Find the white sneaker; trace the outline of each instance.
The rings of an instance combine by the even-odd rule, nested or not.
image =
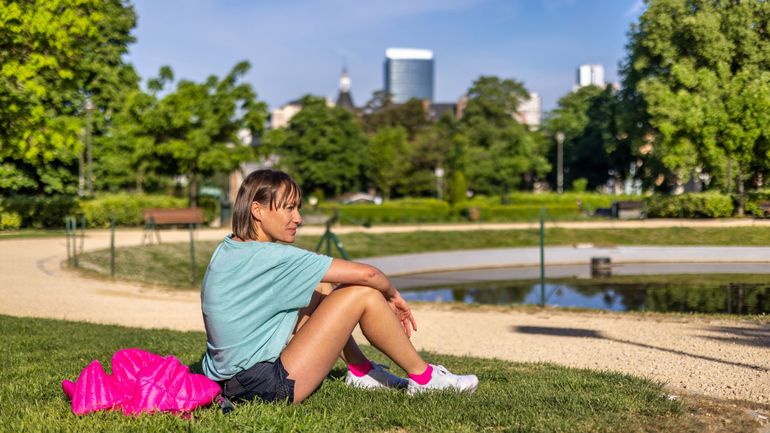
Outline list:
[[[403,389],[407,387],[407,380],[385,370],[390,367],[371,361],[372,368],[365,376],[355,376],[352,372],[348,371],[345,378],[345,384],[355,387],[367,389],[386,388]]]
[[[427,391],[438,390],[454,390],[460,392],[474,393],[477,388],[479,382],[477,376],[473,375],[455,375],[448,371],[444,366],[431,364],[433,370],[431,380],[423,386],[411,379],[408,379],[408,385],[407,390],[408,394],[413,395]]]

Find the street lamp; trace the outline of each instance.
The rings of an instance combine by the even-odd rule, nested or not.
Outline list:
[[[443,168],[441,167],[436,167],[434,171],[434,174],[436,178],[436,182],[437,198],[441,199],[442,197],[443,184],[442,180],[445,173]]]
[[[556,133],[557,151],[557,191],[559,194],[563,193],[563,144],[565,136],[561,130]]]
[[[94,105],[90,97],[87,97],[85,106],[87,113],[86,145],[87,171],[86,169],[87,191],[89,196],[93,196],[93,176],[92,165],[93,161],[92,154],[92,114],[94,107]]]

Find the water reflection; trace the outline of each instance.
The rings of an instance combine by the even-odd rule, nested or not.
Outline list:
[[[539,280],[487,281],[466,281],[461,279],[460,283],[432,285],[401,290],[405,299],[435,302],[447,302],[451,301],[487,304],[539,304],[544,294],[547,305],[592,308],[619,311],[695,312],[714,313],[753,314],[770,313],[770,285],[768,275],[722,274],[707,275],[701,274],[673,275],[614,276],[603,278],[554,278],[546,280],[545,290],[541,291]]]

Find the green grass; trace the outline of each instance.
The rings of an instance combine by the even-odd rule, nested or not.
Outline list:
[[[30,229],[21,229],[23,230],[18,230],[0,231],[0,240],[8,239],[27,238],[52,237],[57,237],[66,235],[64,230],[52,230]]]
[[[354,233],[338,235],[351,258],[357,258],[436,251],[512,247],[534,247],[539,245],[539,230],[474,231],[390,233],[386,234]],[[546,229],[546,244],[551,246],[590,243],[601,246],[620,245],[727,245],[760,246],[770,245],[770,229],[754,227],[707,228],[680,228],[578,230],[557,228]],[[189,243],[167,244],[122,248],[116,250],[116,277],[144,283],[180,288],[198,287],[211,255],[219,241],[196,242],[197,276],[195,283],[190,283]],[[108,249],[84,254],[79,262],[93,275],[110,275],[110,253]],[[313,250],[320,239],[316,236],[298,236],[296,246]]]
[[[149,330],[42,319],[17,318],[0,315],[0,325],[5,339],[0,349],[0,431],[127,431],[146,432],[165,431],[226,432],[258,431],[359,432],[367,431],[464,432],[492,431],[573,432],[702,431],[705,423],[719,424],[728,418],[729,431],[747,431],[755,425],[741,412],[727,410],[723,404],[715,403],[705,411],[687,402],[667,400],[659,384],[622,374],[574,369],[546,364],[526,364],[474,358],[424,354],[430,361],[441,363],[456,371],[476,373],[482,381],[477,393],[469,396],[446,393],[410,397],[399,391],[367,391],[348,388],[342,383],[343,367],[339,364],[322,387],[303,404],[295,406],[254,402],[241,404],[227,417],[214,407],[198,409],[188,421],[172,415],[144,415],[131,419],[116,413],[98,413],[80,417],[73,415],[59,384],[65,378],[73,380],[92,359],[99,359],[108,371],[112,354],[121,348],[136,347],[164,355],[173,354],[196,371],[205,345],[205,335],[201,333]],[[365,351],[377,361],[386,361],[373,350],[364,346]]]

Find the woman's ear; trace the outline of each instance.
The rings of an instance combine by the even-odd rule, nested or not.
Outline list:
[[[260,221],[261,219],[261,208],[260,204],[256,201],[253,201],[251,205],[251,212],[252,216],[255,220]]]

